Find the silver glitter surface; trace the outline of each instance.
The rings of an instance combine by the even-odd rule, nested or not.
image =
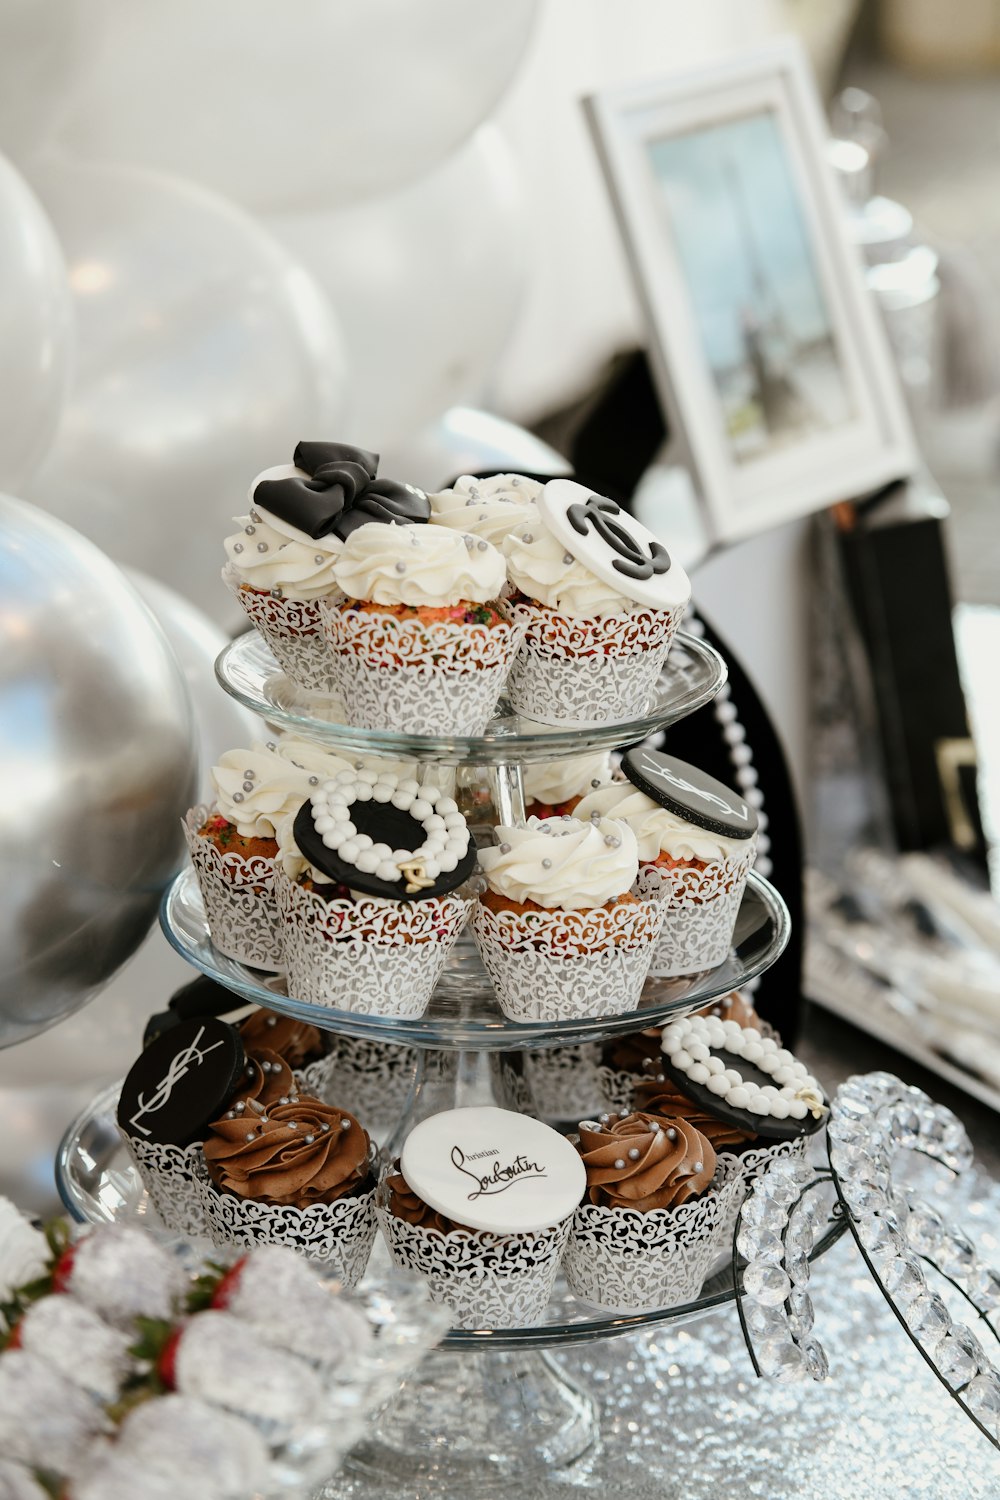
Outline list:
[[[81,1301],[112,1324],[129,1328],[136,1316],[169,1319],[187,1283],[179,1260],[143,1230],[127,1225],[114,1225],[86,1237],[76,1245],[68,1289]]]
[[[200,1500],[209,1494],[222,1496],[247,1495],[266,1489],[269,1481],[269,1455],[261,1437],[249,1423],[200,1400],[178,1395],[171,1395],[135,1408],[122,1425],[116,1446],[131,1462],[141,1463],[145,1472],[173,1480],[177,1496],[184,1494],[187,1486],[196,1486]]]
[[[308,1365],[287,1351],[263,1348],[253,1329],[226,1312],[204,1311],[185,1325],[175,1356],[176,1385],[179,1393],[221,1407],[253,1424],[271,1444],[291,1442],[311,1424],[323,1424],[328,1400],[316,1375]]]
[[[129,1349],[135,1336],[108,1326],[96,1313],[72,1296],[47,1296],[28,1309],[20,1324],[20,1344],[22,1348],[44,1360],[72,1383],[106,1403],[118,1398],[120,1386],[131,1365]]]
[[[0,1360],[0,1456],[30,1468],[50,1468],[59,1473],[72,1473],[82,1460],[92,1439],[109,1426],[101,1408],[91,1397],[69,1382],[52,1367],[34,1355],[16,1348],[6,1352]]]
[[[510,1479],[503,1488],[518,1500],[566,1500],[568,1490],[617,1492],[631,1500],[870,1500],[993,1500],[1000,1494],[1000,1454],[972,1425],[924,1363],[866,1271],[852,1241],[846,1237],[815,1266],[811,1285],[817,1326],[830,1359],[831,1379],[824,1384],[782,1385],[755,1380],[732,1305],[688,1327],[566,1350],[558,1359],[563,1369],[597,1396],[601,1411],[600,1449],[573,1467],[537,1481]],[[959,1186],[941,1204],[973,1239],[984,1259],[1000,1264],[1000,1188],[980,1178]],[[428,1500],[460,1493],[447,1485],[390,1483],[344,1471],[322,1494],[329,1500]],[[478,1493],[467,1481],[462,1487],[463,1500]],[[467,1411],[470,1422],[486,1413]],[[983,1341],[996,1349],[984,1328]]]
[[[238,1279],[226,1303],[226,1310],[239,1320],[252,1326],[261,1343],[290,1351],[317,1365],[345,1365],[344,1374],[371,1343],[371,1331],[364,1315],[339,1295],[329,1282],[321,1282],[307,1262],[290,1248],[265,1244],[249,1254],[242,1263]]]

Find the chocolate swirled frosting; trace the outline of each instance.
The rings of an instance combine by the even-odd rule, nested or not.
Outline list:
[[[241,1023],[239,1029],[246,1051],[252,1053],[265,1049],[278,1054],[292,1068],[299,1068],[324,1056],[325,1050],[321,1034],[318,1028],[308,1023],[262,1008],[254,1012]]]
[[[713,1179],[717,1163],[713,1146],[691,1123],[681,1118],[665,1119],[643,1112],[607,1117],[604,1122],[582,1122],[578,1146],[587,1174],[586,1201],[595,1205],[644,1211],[674,1208],[705,1191]]]
[[[396,1217],[414,1226],[435,1230],[443,1234],[455,1232],[468,1233],[472,1231],[431,1207],[411,1189],[402,1174],[398,1160],[394,1164],[394,1172],[384,1181],[388,1194],[388,1210]]]
[[[640,1075],[659,1070],[661,1054],[661,1028],[653,1027],[609,1039],[603,1046],[602,1059],[607,1066],[616,1070]]]
[[[264,1048],[248,1049],[244,1073],[228,1103],[227,1116],[249,1112],[256,1114],[280,1102],[287,1102],[289,1097],[296,1093],[295,1083],[289,1063],[275,1052]]]
[[[249,1109],[232,1117],[231,1112],[213,1124],[203,1147],[211,1179],[222,1191],[266,1204],[304,1208],[314,1204],[330,1203],[361,1189],[369,1181],[369,1136],[359,1122],[347,1112],[305,1095],[269,1107],[263,1116]]]
[[[685,1095],[673,1082],[662,1075],[636,1082],[633,1097],[638,1110],[659,1117],[679,1117],[687,1121],[709,1140],[716,1152],[723,1150],[737,1151],[759,1140],[755,1133],[742,1130],[734,1124],[712,1115]]]

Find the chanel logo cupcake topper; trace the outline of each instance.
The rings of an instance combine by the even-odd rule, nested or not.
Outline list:
[[[536,502],[545,524],[566,548],[567,556],[638,604],[664,609],[685,605],[690,595],[690,585],[685,573],[654,534],[611,499],[597,495],[574,481],[560,479],[548,481]]]
[[[322,785],[300,809],[294,821],[294,838],[302,855],[331,881],[376,896],[405,901],[445,894],[465,882],[475,866],[476,854],[467,825],[454,800],[434,786],[423,786],[390,773],[365,768],[343,771]]]
[[[183,1146],[200,1137],[209,1122],[218,1116],[243,1074],[246,1061],[243,1046],[236,1030],[218,1018],[206,1017],[182,1021],[147,1046],[133,1065],[123,1085],[118,1108],[118,1123],[126,1134],[146,1142]]]
[[[408,1187],[433,1209],[470,1228],[501,1233],[533,1232],[556,1225],[571,1215],[583,1196],[587,1174],[578,1153],[562,1135],[535,1119],[492,1106],[456,1109],[431,1116],[415,1127],[404,1144],[400,1166]]]
[[[756,830],[758,821],[756,811],[737,793],[693,766],[670,756],[639,746],[628,752],[622,761],[622,770],[635,787],[679,818],[721,836],[738,839],[749,839]]]
[[[346,444],[302,441],[296,446],[291,469],[265,471],[252,488],[251,501],[314,539],[331,533],[343,540],[362,525],[371,522],[419,523],[428,521],[431,507],[425,494],[414,487],[377,476],[378,455]]]

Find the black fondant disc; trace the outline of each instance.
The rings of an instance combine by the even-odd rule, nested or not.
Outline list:
[[[218,1118],[244,1072],[245,1056],[243,1045],[236,1029],[218,1018],[208,1016],[183,1020],[151,1043],[138,1058],[124,1081],[118,1107],[117,1120],[123,1132],[140,1141],[184,1146],[201,1137],[208,1123]]]
[[[706,1112],[725,1122],[768,1139],[791,1140],[815,1133],[829,1117],[826,1110],[819,1119],[808,1113],[803,1120],[788,1118],[781,1120],[769,1115],[764,1116],[731,1106],[705,1086],[694,1082],[682,1071],[674,1067],[669,1056],[664,1053],[660,1059],[660,1068],[665,1077],[675,1084],[684,1095]],[[720,1058],[727,1068],[736,1069],[746,1081],[761,1087],[774,1083],[773,1079],[753,1064],[721,1048],[711,1048],[712,1055]]]
[[[430,887],[409,893],[405,889],[405,880],[385,881],[341,859],[334,850],[325,845],[314,824],[311,801],[306,801],[297,813],[293,827],[295,842],[302,855],[334,884],[341,884],[370,895],[401,901],[411,901],[443,895],[465,883],[476,865],[476,849],[471,837],[468,850],[453,871],[441,873]],[[426,834],[419,819],[389,803],[380,803],[373,800],[352,803],[349,816],[357,831],[371,837],[374,843],[385,843],[392,849],[417,849],[425,842]]]
[[[758,827],[757,813],[738,793],[689,764],[675,758],[638,745],[627,753],[622,762],[622,769],[627,777],[638,789],[679,818],[718,835],[738,839],[749,839]]]

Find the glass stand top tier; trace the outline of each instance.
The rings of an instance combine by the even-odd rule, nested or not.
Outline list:
[[[677,635],[656,687],[640,714],[629,720],[584,727],[547,725],[518,716],[502,697],[496,715],[481,736],[414,735],[363,729],[340,722],[331,712],[331,701],[305,691],[283,674],[263,639],[252,631],[233,641],[220,655],[215,666],[219,682],[231,696],[281,730],[305,735],[335,748],[345,748],[362,754],[401,755],[447,763],[496,764],[554,759],[632,744],[687,716],[713,700],[727,679],[725,662],[711,646],[682,632]]]
[[[99,1093],[68,1128],[56,1159],[57,1186],[69,1213],[79,1222],[102,1223],[136,1220],[157,1226],[159,1221],[123,1143],[115,1117],[120,1084],[116,1083]],[[645,1313],[622,1315],[601,1311],[575,1299],[559,1280],[541,1323],[528,1327],[508,1329],[454,1330],[444,1339],[444,1348],[507,1350],[556,1347],[625,1335],[654,1325],[687,1323],[733,1299],[735,1292],[730,1258],[720,1256],[697,1297],[686,1303]],[[823,1254],[847,1227],[842,1220],[828,1223],[810,1258]],[[374,1256],[386,1254],[379,1239]],[[376,1258],[371,1269],[380,1269]]]
[[[458,942],[424,1016],[417,1018],[373,1016],[308,1002],[283,993],[283,982],[273,975],[249,968],[219,953],[211,942],[196,877],[190,867],[178,877],[165,896],[160,919],[169,942],[189,963],[245,999],[346,1036],[421,1047],[499,1051],[562,1045],[632,1032],[701,1007],[743,985],[769,967],[781,955],[790,934],[790,917],[780,894],[762,877],[751,871],[738,917],[730,957],[716,969],[681,978],[647,980],[640,1009],[623,1015],[527,1023],[511,1022],[500,1013],[491,984],[471,938],[466,933]]]

